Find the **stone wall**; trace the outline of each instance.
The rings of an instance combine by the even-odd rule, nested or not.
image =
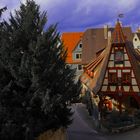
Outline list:
[[[52,132],[54,131],[50,130],[40,135],[37,140],[66,140],[66,129],[62,128],[58,129],[59,130]]]

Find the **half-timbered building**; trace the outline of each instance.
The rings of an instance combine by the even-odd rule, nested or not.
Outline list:
[[[127,108],[131,107],[135,108],[139,108],[140,106],[140,58],[136,53],[133,47],[133,43],[129,41],[123,32],[121,25],[121,24],[118,19],[116,23],[114,33],[113,31],[113,36],[109,39],[108,44],[106,48],[102,49],[96,59],[95,59],[84,67],[84,72],[81,76],[81,79],[83,86],[88,93],[90,92],[93,96],[94,97],[99,97],[98,107],[100,109],[105,106],[110,110],[112,110],[113,106],[113,102],[117,102],[117,107],[120,112],[120,113]]]

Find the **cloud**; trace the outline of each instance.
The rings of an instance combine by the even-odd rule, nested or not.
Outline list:
[[[81,27],[86,28],[90,26],[95,26],[102,25],[108,23],[110,23],[115,22],[116,18],[119,13],[123,13],[129,16],[132,11],[134,15],[135,8],[136,10],[138,6],[138,0],[112,0],[93,0],[80,0],[72,1],[74,0],[68,1],[70,0],[65,0],[65,2],[63,2],[61,6],[59,6],[55,5],[55,9],[50,9],[49,8],[48,13],[52,10],[54,14],[50,14],[52,19],[50,20],[54,22],[57,21],[60,23],[59,26],[60,30],[75,30]],[[127,21],[126,17],[125,20]]]
[[[42,11],[44,10],[47,11],[48,15],[48,24],[59,23],[57,28],[61,31],[76,31],[85,30],[85,28],[102,26],[106,24],[114,25],[115,20],[117,19],[117,15],[120,13],[124,13],[124,19],[122,19],[123,23],[127,25],[132,25],[132,23],[136,25],[140,23],[139,19],[140,15],[140,13],[139,9],[140,5],[139,0],[35,0],[36,3],[39,4]],[[20,5],[20,2],[24,2],[24,4],[26,0],[0,0],[0,5],[7,5],[9,9],[9,11],[12,11]],[[8,12],[4,14],[7,16]]]

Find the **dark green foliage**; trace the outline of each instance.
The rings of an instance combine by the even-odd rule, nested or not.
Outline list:
[[[8,7],[4,7],[0,9],[0,16],[1,18],[2,13],[3,12],[8,9],[6,8]]]
[[[43,31],[44,27],[46,23],[46,12],[40,13],[39,6],[35,4],[35,2],[31,0],[27,0],[26,4],[21,4],[19,11],[15,11],[15,17],[11,13],[10,17],[9,22],[4,21],[3,26],[1,26],[0,34],[1,32],[2,36],[0,39],[0,139],[5,140],[17,140],[34,139],[41,133],[47,130],[52,129],[57,129],[61,127],[67,127],[71,122],[70,118],[72,114],[66,103],[72,99],[78,96],[80,91],[80,83],[75,84],[74,81],[75,73],[65,62],[66,57],[66,53],[61,42],[59,32],[57,34],[56,25],[52,25],[45,31]]]
[[[126,129],[128,125],[129,126],[135,124],[134,117],[131,116],[127,113],[129,112],[124,112],[121,114],[117,111],[113,110],[115,111],[106,113],[106,118],[104,118],[104,120],[102,122],[104,126],[105,127],[109,129],[111,132],[111,129],[115,128],[119,130],[119,128],[124,128],[124,130],[126,126]]]
[[[3,23],[1,20],[2,13],[8,8],[4,7],[2,8],[0,8],[0,42],[1,42],[2,35],[2,31]],[[1,45],[2,44],[0,44],[0,45]]]

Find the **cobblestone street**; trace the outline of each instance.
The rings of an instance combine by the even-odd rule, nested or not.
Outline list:
[[[89,116],[85,106],[82,104],[72,105],[72,109],[74,112],[73,120],[74,118],[74,120],[72,124],[68,129],[67,131],[68,133],[68,140],[139,140],[140,138],[140,128],[137,128],[126,132],[114,134],[102,134],[98,132],[93,128],[95,127],[94,125],[93,118]]]

